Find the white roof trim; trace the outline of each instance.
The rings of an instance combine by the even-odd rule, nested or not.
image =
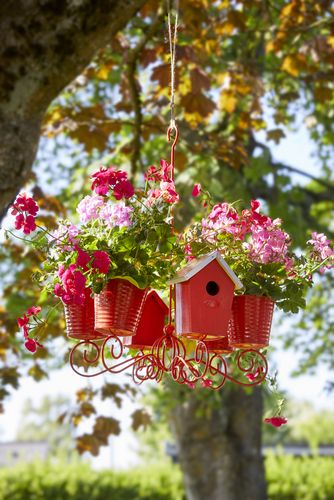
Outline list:
[[[236,275],[223,258],[218,250],[216,250],[196,260],[192,261],[184,267],[174,279],[169,283],[175,284],[187,281],[203,269],[210,263],[215,260],[217,261],[231,279],[235,285],[236,289],[240,289],[243,288],[243,284]]]

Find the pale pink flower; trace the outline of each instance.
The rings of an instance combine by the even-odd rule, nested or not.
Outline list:
[[[107,226],[111,228],[116,226],[121,227],[128,227],[132,225],[131,216],[134,208],[126,206],[124,202],[121,202],[111,205],[108,204],[104,205],[99,214],[100,218],[104,220]]]
[[[86,223],[90,221],[99,217],[99,209],[104,205],[104,201],[101,196],[93,195],[86,195],[80,202],[77,207],[77,212],[79,213],[81,222]]]

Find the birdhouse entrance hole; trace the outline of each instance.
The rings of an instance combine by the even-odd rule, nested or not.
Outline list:
[[[214,296],[218,294],[219,292],[219,284],[214,281],[209,281],[206,286],[206,290],[209,295]]]

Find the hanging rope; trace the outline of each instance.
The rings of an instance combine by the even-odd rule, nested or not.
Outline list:
[[[171,179],[174,183],[175,149],[179,134],[175,119],[175,77],[176,55],[176,48],[178,24],[179,0],[175,0],[174,5],[174,30],[172,27],[172,17],[171,13],[172,9],[170,0],[167,0],[167,9],[168,31],[170,55],[170,72],[171,78],[170,85],[171,89],[170,108],[170,123],[167,132],[167,138],[169,143],[172,139],[172,131],[174,135],[174,139],[171,148],[170,162],[171,168]],[[172,326],[173,314],[172,315],[173,305],[173,300],[175,304],[174,289],[173,285],[170,285],[169,296],[169,327]],[[174,228],[174,218],[173,220],[173,230]],[[173,216],[171,210],[171,215]],[[170,332],[171,333],[171,327]]]
[[[179,2],[179,0],[175,0],[174,5],[174,30],[172,27],[172,10],[171,3],[173,3],[169,0],[167,2],[168,15],[167,13],[168,25],[168,31],[170,54],[170,59],[171,71],[170,69],[171,79],[170,85],[171,89],[170,110],[170,128],[176,128],[175,119],[175,75],[176,53],[177,32],[178,28]]]

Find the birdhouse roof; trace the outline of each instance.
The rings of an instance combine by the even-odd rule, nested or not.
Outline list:
[[[198,259],[191,261],[177,273],[176,277],[172,281],[171,279],[171,284],[175,284],[184,282],[189,280],[199,272],[205,268],[208,264],[215,260],[216,260],[232,281],[235,285],[236,289],[244,288],[242,283],[233,271],[224,260],[219,251],[216,250]]]
[[[167,314],[169,309],[165,302],[155,290],[151,290],[147,295],[145,302],[149,299],[154,299],[162,311],[166,313],[164,314]]]

